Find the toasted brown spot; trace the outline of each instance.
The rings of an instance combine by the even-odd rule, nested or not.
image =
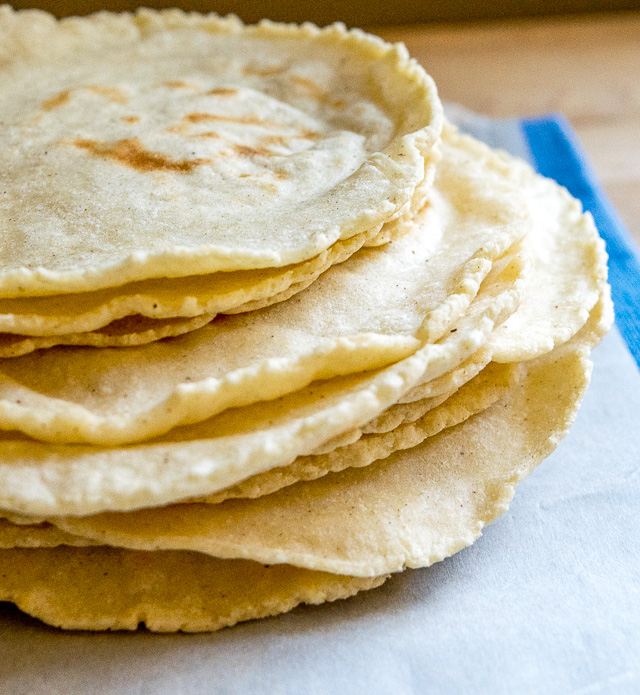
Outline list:
[[[260,138],[260,142],[265,146],[272,145],[286,146],[294,136],[274,135],[268,135]]]
[[[291,140],[298,140],[302,139],[315,140],[319,139],[321,135],[315,131],[304,129],[300,134],[286,135],[266,135],[260,138],[260,142],[265,146],[272,145],[287,146]]]
[[[209,95],[218,96],[232,96],[237,94],[238,90],[230,88],[215,88],[206,93]]]
[[[71,144],[88,152],[93,156],[103,158],[134,169],[140,172],[150,172],[159,171],[181,173],[189,173],[199,166],[210,163],[209,159],[200,158],[192,160],[176,160],[167,154],[146,150],[138,138],[132,138],[111,142],[100,142],[88,139],[79,138],[71,142]]]
[[[52,97],[46,100],[42,104],[42,108],[47,111],[53,110],[67,103],[70,99],[74,91],[78,89],[86,89],[96,94],[106,98],[110,101],[118,103],[126,103],[128,97],[126,93],[116,88],[109,87],[98,85],[89,85],[85,87],[73,88],[67,89]]]
[[[42,108],[46,111],[50,111],[55,109],[63,105],[69,101],[73,89],[66,89],[58,94],[51,97],[46,100],[42,103]]]
[[[310,79],[295,75],[292,75],[290,78],[293,83],[304,88],[311,97],[319,101],[323,101],[326,99],[327,95],[326,91]]]
[[[235,144],[232,146],[234,151],[237,155],[245,157],[260,156],[271,156],[275,153],[263,147],[253,147],[245,145],[239,144]]]
[[[131,116],[124,116],[123,115],[122,120],[127,123],[132,124],[138,123],[140,121],[140,117],[133,115],[129,115]]]
[[[217,114],[201,113],[191,113],[184,116],[182,119],[191,123],[198,123],[210,121],[236,123],[246,125],[252,125],[261,126],[274,125],[274,122],[261,119],[254,115],[242,116],[226,116]]]
[[[243,70],[244,75],[251,75],[265,77],[271,76],[283,73],[287,68],[284,66],[274,66],[260,67],[253,65],[247,65]]]
[[[206,132],[199,133],[191,136],[191,137],[198,138],[224,139],[220,134],[214,131],[204,131]]]
[[[186,125],[182,123],[180,123],[166,128],[165,131],[174,134],[183,134],[186,130]]]
[[[86,89],[109,100],[110,101],[123,104],[128,101],[128,95],[120,89],[98,85],[88,85]]]
[[[169,88],[184,89],[198,89],[195,85],[190,84],[183,81],[168,81],[164,83],[164,86]]]

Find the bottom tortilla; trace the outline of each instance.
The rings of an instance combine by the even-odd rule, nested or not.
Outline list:
[[[81,630],[135,630],[142,624],[154,632],[188,632],[213,631],[243,621],[285,613],[301,603],[316,604],[349,597],[361,590],[374,588],[382,584],[387,577],[358,578],[302,569],[288,565],[265,565],[245,560],[222,560],[194,552],[180,551],[147,552],[105,547],[84,548],[62,546],[45,549],[13,549],[0,551],[0,600],[13,602],[23,611],[53,626]]]

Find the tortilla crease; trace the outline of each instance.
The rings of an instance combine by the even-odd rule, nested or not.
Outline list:
[[[324,28],[267,22],[245,27],[237,18],[186,14],[177,10],[71,18],[58,21],[42,11],[15,12],[8,5],[0,8],[0,56],[4,127],[0,133],[0,183],[5,193],[0,218],[6,239],[0,282],[0,296],[7,298],[86,292],[156,277],[202,275],[217,272],[283,267],[313,258],[337,242],[376,227],[400,215],[422,181],[442,128],[442,110],[433,81],[402,47],[339,24]]]
[[[135,315],[162,323],[180,318],[209,316],[209,320],[219,313],[241,313],[282,301],[308,286],[332,265],[343,262],[362,247],[380,246],[404,235],[411,229],[416,215],[427,203],[427,193],[433,181],[434,174],[432,165],[427,177],[416,191],[407,211],[392,221],[336,243],[312,259],[285,268],[218,273],[180,278],[157,278],[99,291],[31,298],[0,299],[0,356],[11,357],[44,347],[59,345],[125,345],[112,340],[109,344],[102,335],[114,323]],[[103,343],[97,343],[94,334],[101,336]]]
[[[71,535],[46,522],[35,524],[16,524],[8,520],[0,519],[0,548],[4,549],[17,548],[48,548],[63,545],[83,547],[97,545],[94,541]]]
[[[300,294],[278,305],[247,315],[219,317],[198,330],[166,342],[122,350],[108,349],[54,348],[46,352],[3,361],[0,365],[0,429],[21,431],[39,440],[57,443],[85,443],[112,446],[150,439],[178,426],[198,422],[230,408],[277,398],[321,379],[374,369],[402,360],[425,344],[437,341],[461,319],[492,266],[529,230],[520,182],[511,180],[511,163],[487,149],[478,154],[473,146],[452,133],[442,145],[443,155],[429,204],[406,235],[381,249],[363,249],[345,263],[332,267]]]
[[[143,625],[155,632],[192,632],[213,631],[243,621],[285,613],[301,603],[317,604],[349,597],[362,590],[380,586],[387,577],[362,578],[311,571],[285,565],[266,566],[255,562],[221,560],[197,553],[181,552],[144,553],[111,548],[71,548],[63,546],[49,549],[22,549],[0,550],[0,560],[3,570],[0,580],[0,599],[14,602],[21,610],[53,626],[79,630],[134,630]]]

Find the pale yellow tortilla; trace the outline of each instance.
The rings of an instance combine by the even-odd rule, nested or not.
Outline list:
[[[308,286],[331,266],[342,262],[363,247],[379,246],[410,231],[415,216],[426,203],[427,192],[433,180],[433,172],[429,172],[428,187],[423,183],[416,191],[407,211],[392,221],[336,243],[313,258],[281,268],[207,274],[178,278],[158,278],[131,283],[123,286],[90,292],[39,297],[0,299],[0,356],[10,357],[55,345],[125,345],[115,341],[109,328],[115,322],[136,315],[163,326],[177,318],[209,316],[209,320],[219,313],[239,313],[270,305],[282,301]]]
[[[312,258],[335,243],[386,222],[399,214],[423,179],[426,161],[441,132],[442,114],[434,83],[401,46],[337,25],[325,28],[267,23],[245,27],[236,17],[222,18],[170,11],[112,15],[106,13],[57,21],[45,12],[15,12],[5,5],[0,14],[0,78],[4,126],[0,134],[0,183],[4,201],[0,221],[6,241],[0,275],[0,297],[15,297],[90,291],[144,279],[285,266]]]
[[[514,166],[514,174],[526,180],[526,201],[533,224],[531,233],[524,240],[524,250],[531,262],[525,277],[525,292],[523,302],[518,311],[498,329],[488,345],[494,361],[509,362],[533,359],[566,342],[583,326],[607,283],[607,256],[604,243],[600,236],[590,213],[584,213],[581,202],[570,195],[568,191],[551,179],[532,174],[529,165],[509,157]]]
[[[212,320],[211,316],[203,315],[190,318],[152,319],[137,315],[133,315],[116,321],[96,331],[47,337],[16,335],[8,333],[0,333],[0,358],[13,358],[22,356],[41,349],[46,349],[60,345],[72,346],[109,347],[127,347],[143,345],[160,340],[180,336],[202,327]]]
[[[527,374],[506,399],[460,425],[447,430],[412,449],[397,453],[364,469],[352,468],[306,483],[301,483],[253,500],[230,500],[221,505],[193,504],[76,518],[51,518],[52,522],[64,531],[102,543],[135,549],[155,550],[166,549],[195,550],[218,557],[251,559],[263,563],[286,563],[310,569],[360,576],[373,576],[434,563],[473,542],[487,524],[506,510],[519,481],[552,452],[573,422],[591,374],[588,346],[569,342],[552,353],[527,364]]]
[[[22,549],[0,550],[0,600],[13,602],[23,611],[54,626],[79,630],[136,630],[141,624],[156,632],[188,632],[213,631],[242,621],[285,613],[301,603],[316,604],[349,597],[361,590],[374,588],[382,584],[387,577],[366,578],[341,576],[282,565],[267,566],[249,561],[220,560],[197,553],[181,552],[143,553],[111,548],[71,548],[62,546],[48,549]]]
[[[375,574],[375,568],[426,565],[446,557],[474,541],[484,526],[506,510],[517,482],[550,453],[571,424],[590,375],[589,350],[611,323],[611,304],[605,294],[590,322],[572,342],[527,365],[528,374],[504,402],[410,451],[396,454],[383,463],[298,485],[257,501],[211,505],[184,506],[125,515],[104,515],[91,519],[57,520],[58,525],[74,532],[71,536],[46,524],[36,527],[14,527],[0,522],[0,546],[51,546],[39,549],[16,548],[0,551],[4,571],[0,583],[0,600],[13,601],[23,610],[54,625],[75,629],[135,629],[141,623],[157,631],[212,630],[243,620],[283,612],[302,602],[329,601],[383,583],[385,576],[347,577],[278,564],[265,567],[252,561],[215,558],[183,551],[146,552],[113,548],[52,547],[64,542],[78,547],[86,542],[77,532],[104,541],[162,545],[191,529],[190,545],[195,528],[202,535],[202,510],[214,514],[224,508],[228,522],[207,538],[209,545],[234,536],[254,554],[257,546],[273,546],[280,564],[293,557],[306,564],[341,565],[354,574]],[[277,529],[288,524],[286,534]]]
[[[514,387],[520,375],[518,365],[496,365],[487,368],[481,375],[438,404],[429,399],[405,405],[394,406],[364,426],[350,433],[345,442],[330,440],[320,451],[316,450],[312,455],[299,457],[290,465],[270,470],[247,479],[231,487],[196,501],[217,504],[227,499],[240,498],[257,498],[302,481],[309,481],[349,468],[364,467],[389,456],[394,452],[411,448],[444,430],[457,425],[487,408],[506,395],[509,389]]]
[[[80,547],[97,545],[93,541],[69,534],[46,522],[28,524],[24,523],[17,523],[4,519],[0,519],[0,549],[23,548],[50,548],[62,545],[70,545]]]
[[[514,364],[507,369],[496,362],[489,370],[483,373],[484,383],[467,383],[470,379],[463,381],[456,392],[447,396],[451,400],[439,408],[438,396],[411,405],[418,406],[428,416],[420,422],[405,429],[405,435],[398,431],[387,437],[366,437],[359,442],[364,430],[377,429],[383,430],[394,421],[400,412],[405,419],[409,413],[403,410],[401,406],[394,406],[367,425],[320,446],[310,456],[300,457],[290,465],[259,474],[210,496],[196,500],[215,504],[230,498],[258,497],[303,480],[312,480],[326,474],[347,468],[367,465],[390,454],[396,450],[414,446],[423,439],[462,421],[503,395],[503,389],[512,386],[515,379],[520,378],[521,368]],[[597,344],[613,323],[613,307],[608,286],[592,311],[589,320],[573,340],[579,343],[591,347]],[[34,524],[46,522],[46,517],[25,516],[0,510],[0,517],[6,518],[15,524]],[[440,378],[448,380],[452,377],[448,374]],[[337,446],[343,447],[342,451],[336,451]]]
[[[194,500],[214,504],[233,498],[256,498],[299,482],[313,480],[331,472],[336,472],[352,467],[363,467],[388,456],[393,452],[417,446],[420,442],[481,412],[504,396],[507,389],[513,389],[523,372],[523,365],[492,363],[472,379],[463,382],[451,393],[392,407],[364,426],[327,442],[310,456],[300,457],[288,466],[274,469],[250,478],[210,496]],[[589,320],[575,337],[576,343],[590,347],[598,343],[613,323],[613,310],[609,292],[605,291],[591,313]],[[29,516],[19,521],[28,522]],[[450,378],[449,374],[440,379]]]
[[[434,398],[443,394],[448,394],[456,390],[480,373],[491,361],[491,348],[483,347],[455,369],[437,379],[416,386],[400,399],[398,403],[408,403],[417,401],[427,398]]]
[[[311,455],[299,457],[289,466],[274,469],[250,478],[208,497],[186,500],[185,503],[201,501],[215,504],[231,498],[258,497],[303,480],[311,480],[350,467],[362,467],[399,449],[408,448],[448,427],[458,424],[472,415],[486,408],[503,396],[508,389],[514,385],[520,376],[519,366],[495,364],[488,367],[479,377],[456,392],[404,405],[395,405],[368,423],[339,437],[335,438],[316,448]],[[46,518],[14,514],[0,509],[0,531],[3,518],[19,525],[45,524]],[[47,527],[48,535],[52,535],[52,527]]]
[[[212,494],[255,474],[291,463],[299,456],[311,453],[328,440],[371,420],[392,405],[426,374],[435,379],[453,369],[481,347],[494,329],[516,309],[520,298],[519,279],[521,267],[517,254],[508,265],[498,267],[483,286],[483,294],[473,302],[457,330],[438,343],[428,343],[410,357],[376,372],[339,378],[311,385],[277,400],[227,410],[210,420],[174,429],[166,435],[146,443],[123,447],[97,447],[41,443],[12,433],[0,433],[0,507],[11,512],[33,515],[64,514],[88,514],[107,509],[127,509],[165,504],[175,500]]]
[[[429,204],[406,235],[382,248],[361,250],[347,261],[328,270],[303,293],[267,309],[247,315],[220,318],[176,340],[126,350],[61,348],[0,362],[0,429],[16,429],[38,439],[59,443],[126,444],[159,435],[177,426],[203,420],[228,408],[276,398],[303,387],[315,380],[376,368],[399,361],[427,343],[438,341],[464,314],[490,269],[528,230],[523,191],[511,179],[510,164],[488,150],[478,151],[453,133],[442,145],[443,157]]]

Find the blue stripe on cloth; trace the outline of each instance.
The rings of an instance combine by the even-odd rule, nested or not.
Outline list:
[[[553,115],[521,120],[521,126],[531,149],[533,163],[541,174],[554,179],[567,188],[572,195],[581,200],[584,208],[592,214],[599,231],[605,241],[609,258],[609,277],[616,314],[617,325],[638,365],[640,368],[640,254],[619,216],[605,194],[587,158],[570,125],[562,115]]]

